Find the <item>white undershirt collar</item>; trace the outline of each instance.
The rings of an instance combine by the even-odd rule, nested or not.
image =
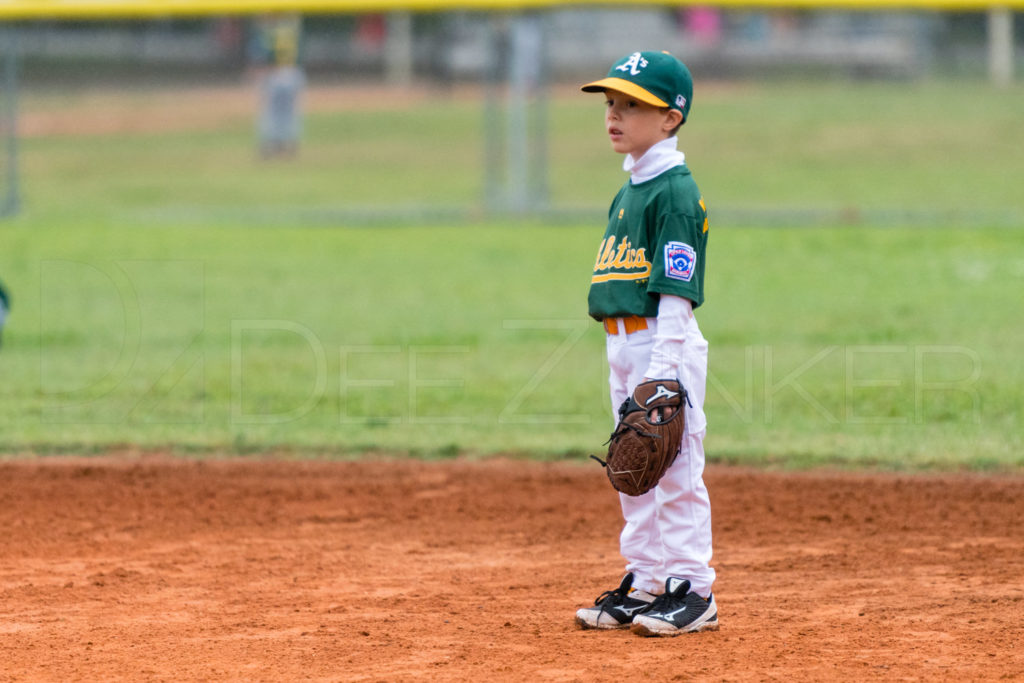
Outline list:
[[[638,159],[634,159],[632,155],[627,154],[623,163],[623,170],[629,172],[631,183],[636,184],[650,180],[668,170],[685,163],[685,157],[683,152],[677,149],[678,139],[675,135],[653,145]]]

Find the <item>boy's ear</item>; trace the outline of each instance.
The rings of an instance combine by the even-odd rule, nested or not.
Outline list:
[[[663,125],[663,130],[666,132],[672,131],[683,122],[683,115],[679,110],[673,109],[669,109],[667,112],[667,117]]]

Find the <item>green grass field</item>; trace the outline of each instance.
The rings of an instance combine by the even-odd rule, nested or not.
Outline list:
[[[24,210],[0,226],[0,275],[15,297],[0,351],[0,453],[92,452],[132,445],[190,453],[283,451],[343,455],[372,450],[419,455],[521,453],[536,457],[580,457],[600,450],[610,428],[601,327],[586,318],[586,289],[607,202],[625,177],[603,138],[600,101],[564,87],[554,93],[549,130],[552,201],[559,219],[482,216],[480,102],[465,97],[437,98],[396,109],[319,111],[309,116],[305,149],[296,161],[258,163],[248,119],[226,120],[206,128],[157,132],[37,135],[22,141]],[[966,83],[832,84],[710,86],[698,99],[681,141],[710,207],[712,222],[706,306],[697,313],[712,350],[707,404],[710,460],[799,467],[826,464],[885,467],[999,469],[1024,467],[1021,294],[1024,283],[1024,199],[1015,187],[1024,170],[1024,89],[998,92]],[[40,96],[25,102],[26,116],[57,104]],[[401,219],[416,212],[453,216],[447,221]]]

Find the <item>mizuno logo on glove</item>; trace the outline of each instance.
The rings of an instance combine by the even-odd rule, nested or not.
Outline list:
[[[654,401],[660,398],[672,398],[679,395],[679,392],[672,391],[668,389],[662,384],[658,384],[656,392],[649,398],[645,401],[645,405],[649,405]]]

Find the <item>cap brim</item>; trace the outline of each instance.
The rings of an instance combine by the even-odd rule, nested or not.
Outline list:
[[[660,107],[668,107],[668,104],[645,89],[628,80],[613,77],[609,77],[581,86],[581,90],[587,92],[601,92],[607,90],[615,90],[626,94],[646,103]]]

